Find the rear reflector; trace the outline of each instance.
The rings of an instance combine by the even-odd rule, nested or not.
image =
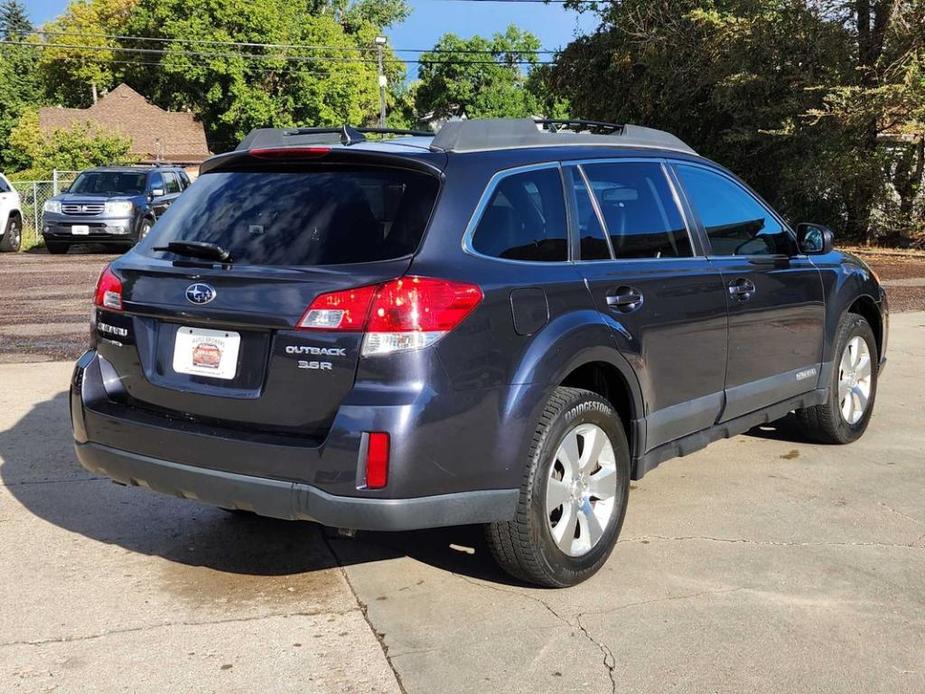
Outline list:
[[[96,288],[94,302],[96,306],[117,310],[122,310],[122,282],[111,270],[109,265],[106,265],[100,275]]]
[[[366,487],[372,489],[384,488],[387,484],[388,476],[390,434],[383,432],[369,432],[366,465]]]
[[[334,331],[366,332],[361,353],[366,356],[423,348],[435,342],[462,322],[482,300],[484,294],[477,285],[438,279],[414,276],[407,276],[376,286],[370,286],[319,295],[311,304],[297,325],[299,329]]]

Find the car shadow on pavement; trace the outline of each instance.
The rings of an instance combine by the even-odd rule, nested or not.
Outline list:
[[[204,566],[217,571],[240,575],[275,576],[297,574],[346,565],[406,557],[452,572],[496,582],[516,584],[496,567],[483,541],[479,525],[398,533],[359,533],[353,539],[341,538],[336,531],[306,522],[291,522],[235,513],[133,487],[122,487],[82,469],[74,455],[68,415],[68,394],[63,391],[51,399],[36,405],[10,429],[0,432],[0,480],[7,491],[32,514],[67,531],[132,551],[192,566]]]
[[[744,435],[770,440],[810,444],[816,443],[808,438],[803,431],[795,414],[792,412],[781,419],[754,427]]]
[[[120,250],[115,250],[102,243],[88,243],[86,244],[73,244],[68,250],[68,254],[75,255],[109,255],[114,257],[124,251]],[[51,255],[44,246],[35,246],[22,252],[33,255],[37,254],[46,255]]]

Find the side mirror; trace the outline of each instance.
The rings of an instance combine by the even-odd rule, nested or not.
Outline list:
[[[834,247],[834,235],[831,229],[822,225],[810,223],[799,223],[796,228],[798,245],[801,252],[807,255],[821,255],[826,254],[832,251]]]
[[[160,197],[164,195],[165,193],[164,189],[160,188],[155,188],[151,190],[150,196],[153,198]]]

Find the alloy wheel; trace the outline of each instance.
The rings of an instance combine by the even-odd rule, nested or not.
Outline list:
[[[584,556],[598,543],[613,519],[616,506],[617,474],[613,445],[604,430],[593,424],[580,424],[566,433],[558,448],[547,479],[545,514],[554,541],[561,551],[572,557]]]
[[[861,420],[866,412],[871,393],[872,383],[872,367],[871,354],[866,340],[859,336],[854,336],[848,342],[843,351],[839,367],[838,388],[838,401],[841,414],[845,421],[850,425],[854,425]]]

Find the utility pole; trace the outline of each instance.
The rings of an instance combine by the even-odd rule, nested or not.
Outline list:
[[[376,36],[375,41],[377,52],[378,76],[379,92],[380,108],[379,127],[386,128],[386,95],[387,79],[384,73],[383,62],[383,48],[388,40],[383,36]]]

